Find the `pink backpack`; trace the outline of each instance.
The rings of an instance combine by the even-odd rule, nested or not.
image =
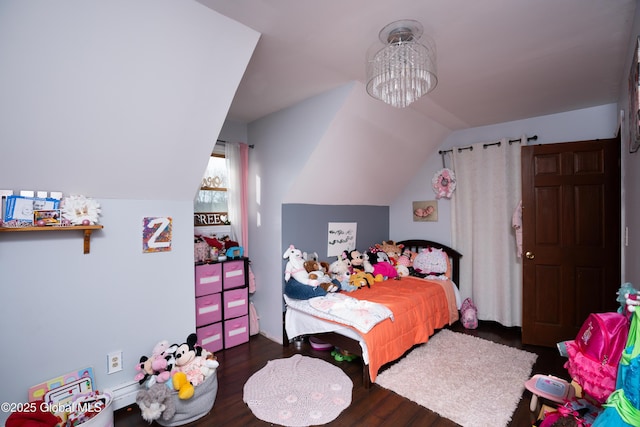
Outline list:
[[[478,325],[477,309],[471,298],[466,298],[463,302],[460,309],[460,319],[463,326],[467,329],[476,329]]]
[[[569,360],[565,363],[565,367],[573,379],[583,388],[584,392],[601,403],[605,402],[610,394],[615,390],[618,366],[622,353],[626,345],[629,328],[629,321],[623,314],[612,312],[590,314],[583,324],[575,340],[567,342],[567,351]]]

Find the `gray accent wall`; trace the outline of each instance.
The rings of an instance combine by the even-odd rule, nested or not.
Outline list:
[[[292,244],[298,249],[308,252],[317,252],[320,260],[330,262],[335,261],[337,257],[327,257],[328,241],[328,223],[333,222],[357,222],[356,249],[363,252],[373,245],[389,238],[389,206],[337,205],[283,204],[282,209],[282,245],[283,251]],[[283,267],[287,264],[283,261]]]

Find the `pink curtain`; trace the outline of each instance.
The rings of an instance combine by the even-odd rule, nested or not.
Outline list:
[[[229,174],[228,206],[229,210],[229,218],[234,239],[244,248],[245,255],[248,256],[248,189],[248,152],[249,148],[247,144],[235,142],[225,144],[225,156],[227,160],[227,167]]]

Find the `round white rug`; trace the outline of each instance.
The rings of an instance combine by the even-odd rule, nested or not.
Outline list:
[[[351,402],[353,384],[349,377],[338,367],[319,359],[298,355],[288,358],[269,361],[266,366],[252,375],[244,385],[244,400],[257,418],[270,423],[293,427],[325,424],[335,419]]]

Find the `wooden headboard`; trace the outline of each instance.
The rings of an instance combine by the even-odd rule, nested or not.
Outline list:
[[[407,240],[396,242],[396,244],[403,244],[404,249],[408,249],[413,252],[417,252],[421,249],[431,247],[441,249],[448,254],[451,262],[452,274],[452,280],[459,288],[460,284],[459,282],[460,268],[459,263],[462,256],[459,252],[441,243],[427,240],[413,239],[411,240]]]

